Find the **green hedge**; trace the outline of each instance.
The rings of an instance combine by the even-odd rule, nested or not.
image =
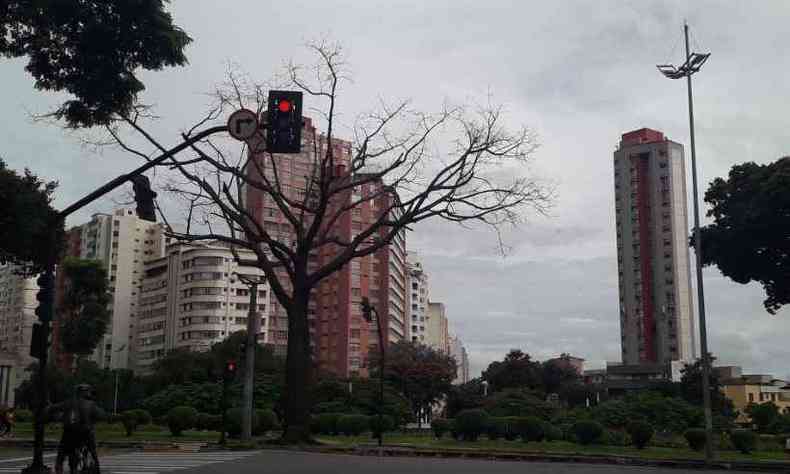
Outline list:
[[[449,420],[441,418],[436,418],[431,421],[431,427],[434,434],[437,439],[441,439],[444,435],[446,433],[450,430],[450,424]]]
[[[347,415],[341,415],[337,421],[337,429],[339,433],[349,436],[358,436],[365,432],[369,431],[370,427],[369,417],[364,415],[351,414]]]
[[[744,454],[749,454],[756,448],[757,437],[753,431],[744,429],[739,429],[737,430],[733,430],[730,434],[730,439],[734,447]]]
[[[563,439],[563,432],[560,428],[548,423],[544,424],[544,429],[545,437],[546,441],[558,441]]]
[[[595,421],[587,420],[580,420],[573,425],[573,430],[575,437],[580,444],[585,445],[592,444],[600,440],[604,430],[601,424]]]
[[[700,428],[692,428],[687,430],[684,434],[690,448],[696,451],[701,451],[705,448],[706,444],[706,439],[705,430]]]
[[[458,413],[455,419],[456,429],[459,434],[464,441],[476,441],[480,435],[485,432],[489,423],[489,419],[488,415],[484,410],[478,409],[471,409],[469,410],[464,410]]]
[[[627,431],[631,439],[633,445],[638,449],[642,449],[648,445],[653,436],[655,431],[652,425],[644,421],[635,421],[628,424]]]
[[[534,417],[524,417],[520,418],[517,418],[515,422],[515,429],[516,431],[524,442],[538,442],[543,440],[545,436],[544,423],[540,418]]]
[[[381,432],[385,433],[394,429],[395,429],[395,421],[390,415],[384,415],[380,418],[377,414],[370,417],[370,426],[373,436],[377,437],[380,431]]]
[[[180,436],[183,431],[193,428],[195,424],[198,413],[195,408],[185,406],[173,407],[168,413],[167,418],[167,424],[173,436]]]
[[[120,417],[122,423],[126,432],[126,436],[131,436],[136,431],[139,426],[150,424],[153,419],[148,411],[141,409],[134,409],[123,412]]]

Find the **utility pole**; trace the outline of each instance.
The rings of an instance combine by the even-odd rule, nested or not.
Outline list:
[[[257,344],[257,336],[260,329],[260,318],[258,314],[258,286],[265,283],[265,277],[245,276],[237,273],[239,280],[248,285],[250,293],[246,336],[245,351],[243,355],[245,363],[242,416],[242,440],[248,440],[252,439],[252,427],[254,416],[254,394],[255,360]],[[238,266],[257,267],[257,260],[243,260],[236,258]]]
[[[382,325],[383,322],[376,308],[372,305],[367,297],[362,298],[361,305],[364,318],[369,322],[376,321],[378,332],[380,358],[379,356],[379,390],[378,417],[378,446],[382,448],[383,442],[383,433],[384,429],[383,420],[384,398],[384,381],[386,362],[386,355],[384,333]]]
[[[705,453],[706,464],[712,463],[713,457],[712,416],[710,385],[710,376],[711,370],[707,339],[706,319],[702,265],[703,258],[702,254],[699,205],[698,180],[696,157],[693,105],[692,80],[691,76],[699,70],[707,60],[711,53],[691,53],[689,43],[689,29],[688,24],[684,22],[684,30],[686,59],[684,64],[679,67],[671,65],[658,65],[659,72],[671,79],[687,78],[688,105],[690,136],[694,222],[694,238],[697,292],[700,332],[702,384],[706,440]]]

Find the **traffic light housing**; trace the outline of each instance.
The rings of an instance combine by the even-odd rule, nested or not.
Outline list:
[[[32,329],[30,351],[30,356],[34,358],[41,359],[45,356],[50,344],[48,332],[41,323],[33,323]]]
[[[237,364],[235,360],[230,360],[226,362],[223,375],[224,381],[228,382],[234,379],[236,374],[237,368]]]
[[[36,298],[39,302],[35,312],[41,322],[48,322],[52,320],[54,311],[54,274],[50,271],[45,271],[38,277],[37,282],[39,289],[37,293]]]
[[[156,222],[156,210],[154,200],[158,194],[151,189],[150,179],[143,175],[135,175],[131,179],[133,185],[134,197],[137,205],[136,210],[137,216],[141,219],[152,222]]]
[[[299,153],[301,149],[302,115],[302,93],[297,91],[285,91],[271,90],[268,97],[267,126],[268,130],[266,144],[268,152],[275,153]]]

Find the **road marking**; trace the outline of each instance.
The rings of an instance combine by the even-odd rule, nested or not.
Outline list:
[[[20,458],[0,459],[0,463],[2,463],[24,461],[32,460],[32,457],[24,457]],[[54,457],[57,455],[55,454],[45,454],[43,457],[45,458]]]

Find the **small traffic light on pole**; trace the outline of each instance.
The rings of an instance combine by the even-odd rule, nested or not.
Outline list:
[[[228,382],[232,381],[236,375],[237,367],[236,361],[231,360],[226,363],[224,373],[224,381]]]
[[[302,93],[297,91],[285,91],[271,90],[268,97],[267,126],[268,130],[266,144],[268,153],[299,153],[301,149],[302,113]]]
[[[152,222],[156,222],[156,213],[154,201],[158,194],[151,189],[150,180],[144,175],[140,174],[132,177],[131,180],[133,184],[134,197],[137,204],[136,211],[137,215],[140,219]]]
[[[35,313],[41,322],[48,322],[52,320],[54,311],[53,309],[54,303],[54,276],[51,271],[46,271],[38,277],[37,282],[39,289],[36,298],[39,303],[35,311]]]

